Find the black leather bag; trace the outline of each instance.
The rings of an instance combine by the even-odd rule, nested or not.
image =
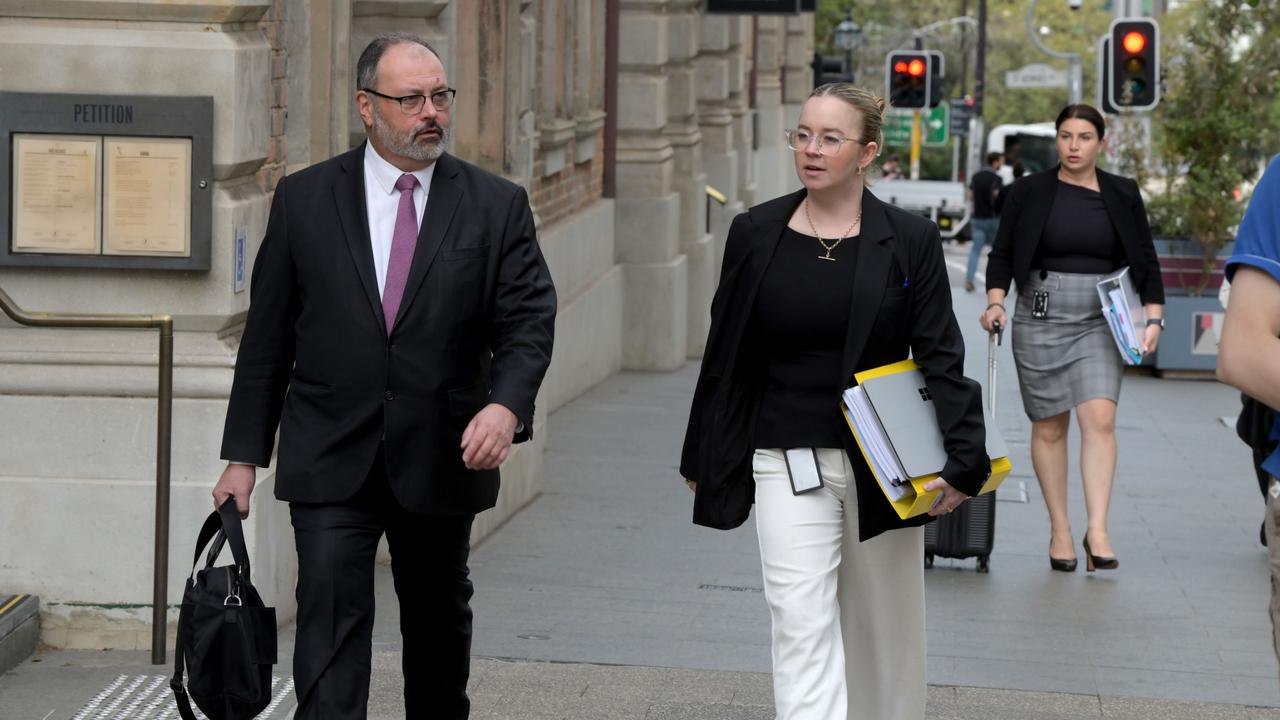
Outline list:
[[[193,571],[198,563],[201,551],[212,540],[205,566],[187,579],[179,617],[175,658],[175,671],[170,684],[175,694],[180,714],[184,720],[197,720],[191,708],[191,700],[211,720],[250,720],[264,710],[271,702],[271,672],[277,658],[276,616],[274,608],[265,607],[257,591],[250,582],[250,566],[241,523],[234,498],[230,498],[206,520],[198,537],[193,560]],[[230,545],[234,565],[213,566],[225,543]],[[184,662],[189,678],[183,687]]]

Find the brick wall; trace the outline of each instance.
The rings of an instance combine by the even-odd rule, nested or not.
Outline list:
[[[270,61],[271,79],[270,136],[266,161],[257,174],[258,185],[264,192],[271,193],[285,173],[287,146],[285,136],[285,121],[287,104],[285,0],[273,0],[272,6],[263,17],[259,24],[271,48]]]
[[[597,132],[595,156],[588,161],[576,162],[576,143],[571,143],[567,149],[569,162],[564,169],[554,175],[544,176],[544,159],[539,154],[534,163],[534,179],[529,190],[531,204],[541,223],[547,225],[555,223],[598,200],[603,195],[603,129]]]

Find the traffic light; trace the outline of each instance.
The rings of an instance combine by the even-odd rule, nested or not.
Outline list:
[[[1114,106],[1110,89],[1113,81],[1111,70],[1111,37],[1108,33],[1099,38],[1097,49],[1097,68],[1096,75],[1097,81],[1096,104],[1098,109],[1105,114],[1114,115],[1119,114],[1119,109]]]
[[[1111,24],[1109,63],[1109,98],[1112,105],[1121,110],[1150,110],[1159,103],[1159,27],[1154,20],[1148,18],[1117,19]]]
[[[907,52],[903,51],[895,51],[888,54],[886,62],[886,85],[890,107],[902,109],[922,109],[930,107],[930,95],[932,55],[924,51]]]
[[[825,56],[815,53],[811,66],[813,70],[813,79],[815,88],[831,82],[844,82],[850,80],[844,68],[844,61],[838,57]]]
[[[945,97],[945,57],[942,52],[934,50],[927,51],[931,58],[928,80],[929,90],[929,102],[928,107],[933,108],[941,104]]]

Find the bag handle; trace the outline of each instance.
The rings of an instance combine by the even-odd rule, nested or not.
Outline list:
[[[231,549],[233,557],[238,569],[238,574],[247,581],[250,577],[250,562],[242,526],[241,519],[234,497],[229,497],[217,511],[221,519],[221,528]]]
[[[199,532],[194,551],[192,567],[193,572],[198,564],[201,552],[221,528],[221,519],[219,513],[215,511],[208,516]],[[212,563],[213,558],[210,558],[209,564]]]
[[[206,519],[199,533],[194,551],[192,567],[193,572],[198,565],[201,552],[210,542],[214,542],[207,557],[206,567],[212,567],[222,549],[225,542],[229,542],[238,574],[245,579],[250,578],[250,562],[240,517],[233,497],[227,500],[217,511],[211,513]]]

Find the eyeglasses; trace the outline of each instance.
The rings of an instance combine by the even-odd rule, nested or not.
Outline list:
[[[794,151],[807,150],[812,142],[816,142],[818,154],[836,154],[845,142],[852,139],[834,134],[817,135],[806,130],[800,129],[788,129],[784,131],[787,140],[788,147]]]
[[[407,115],[414,115],[421,111],[428,97],[437,111],[446,111],[452,106],[457,90],[452,88],[447,88],[427,96],[422,94],[415,94],[396,97],[384,94],[368,88],[361,88],[361,90],[375,96],[398,102],[402,112]]]

